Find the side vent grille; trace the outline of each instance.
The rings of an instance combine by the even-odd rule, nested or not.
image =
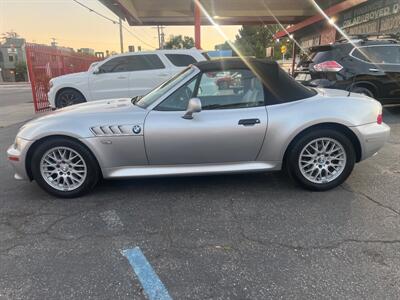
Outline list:
[[[105,126],[99,126],[91,127],[91,130],[95,136],[120,136],[135,135],[132,129],[134,125],[107,125]]]

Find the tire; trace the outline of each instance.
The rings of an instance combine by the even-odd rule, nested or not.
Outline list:
[[[32,156],[31,167],[33,178],[37,182],[40,187],[50,194],[62,198],[72,198],[81,196],[92,190],[98,181],[100,176],[100,171],[97,161],[88,149],[76,141],[64,138],[55,138],[46,141],[39,145],[34,151]],[[63,154],[64,158],[60,155]]]
[[[57,108],[61,108],[76,104],[87,102],[85,98],[80,92],[76,90],[71,88],[67,88],[58,93],[55,103]]]
[[[355,87],[350,91],[356,93],[363,94],[372,98],[374,98],[374,93],[369,89],[365,87],[360,86],[356,87],[358,86]]]
[[[303,187],[310,190],[319,191],[325,191],[336,187],[344,182],[351,173],[355,165],[356,157],[354,146],[348,137],[344,134],[337,130],[329,129],[317,129],[306,133],[296,140],[289,150],[285,161],[286,171],[289,173],[290,177]],[[315,148],[319,149],[321,153],[316,155]],[[324,144],[326,148],[324,152],[323,148]],[[320,176],[317,176],[318,172],[320,172]]]

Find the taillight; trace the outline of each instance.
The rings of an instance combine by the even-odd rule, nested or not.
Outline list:
[[[383,117],[381,112],[377,117],[377,124],[382,124],[383,120]]]
[[[338,63],[339,62],[333,61],[326,61],[321,63],[320,63],[313,66],[314,70],[318,72],[338,72],[343,69],[343,66]]]

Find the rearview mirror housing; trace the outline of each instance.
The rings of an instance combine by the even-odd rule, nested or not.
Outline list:
[[[101,73],[101,71],[99,67],[97,66],[95,66],[93,70],[93,74],[97,74]]]
[[[186,112],[185,113],[182,117],[182,118],[187,119],[193,119],[193,113],[197,113],[201,112],[202,108],[201,101],[199,98],[191,98],[188,103]]]

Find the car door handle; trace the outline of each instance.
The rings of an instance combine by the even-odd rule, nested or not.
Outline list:
[[[164,73],[158,75],[161,77],[166,77],[170,74]]]
[[[117,77],[117,79],[124,79],[128,78],[124,76],[121,76]]]
[[[375,68],[370,68],[369,71],[374,72],[380,72],[380,70]]]
[[[260,119],[255,118],[253,119],[243,119],[239,120],[238,124],[240,125],[247,126],[251,126],[257,124],[261,123],[260,122]]]

